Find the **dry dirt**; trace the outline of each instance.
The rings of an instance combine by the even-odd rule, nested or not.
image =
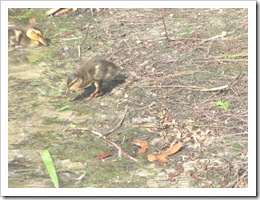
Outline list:
[[[98,10],[80,9],[51,17],[44,16],[46,9],[9,9],[9,24],[18,24],[28,25],[28,19],[35,18],[51,46],[33,49],[9,48],[9,109],[9,187],[54,187],[36,150],[48,149],[54,161],[61,187],[111,187],[144,188],[148,187],[177,188],[185,187],[206,188],[244,188],[248,186],[248,66],[247,51],[248,44],[247,9],[104,9]],[[90,87],[76,94],[71,94],[68,98],[64,94],[66,87],[66,77],[79,61],[94,56],[99,56],[112,61],[122,68],[120,74],[104,84],[103,95],[89,101],[84,100],[94,88]],[[184,145],[174,154],[169,156],[169,164],[159,162],[151,163],[146,159],[149,153],[165,151],[171,145],[180,142]],[[136,139],[147,141],[149,147],[145,153],[137,156],[138,148],[131,143]],[[115,128],[104,140],[90,131],[83,131],[82,127],[103,134]],[[119,146],[127,155],[136,158],[138,163],[119,153],[110,141]],[[112,156],[99,160],[103,152],[110,152]],[[82,179],[76,179],[85,173]]]

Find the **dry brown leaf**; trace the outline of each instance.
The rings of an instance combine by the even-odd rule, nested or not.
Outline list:
[[[243,24],[247,26],[248,24],[248,19],[244,19],[242,22]]]
[[[47,16],[52,15],[56,14],[54,15],[59,15],[64,13],[72,9],[73,8],[54,8],[49,10],[44,14]],[[75,10],[74,8],[73,10]]]
[[[36,19],[35,18],[31,18],[30,20],[29,18],[29,24],[36,24]]]
[[[168,157],[167,156],[167,155],[162,152],[161,154],[160,152],[160,154],[155,157],[157,157],[157,161],[161,163],[168,163],[169,161]]]
[[[147,141],[143,140],[135,140],[131,143],[137,146],[141,147],[138,152],[137,155],[139,155],[143,153],[148,149],[148,145]]]
[[[163,163],[168,163],[169,161],[168,156],[175,153],[182,147],[182,143],[178,143],[176,144],[171,146],[165,151],[156,153],[148,154],[148,156],[147,157],[150,162],[154,162],[155,161]]]
[[[101,41],[96,42],[99,44],[97,45],[103,46],[105,44]]]
[[[147,157],[150,162],[153,162],[157,160],[157,158],[155,154],[148,154]]]
[[[96,158],[96,159],[101,160],[105,158],[109,157],[113,155],[113,153],[108,151],[107,152],[105,151],[106,152],[101,152]]]
[[[146,46],[144,47],[149,48],[154,46],[154,44],[152,43],[148,43],[144,45]]]
[[[167,156],[175,153],[182,147],[182,143],[178,143],[174,145],[170,144],[172,145],[165,151],[165,153]]]
[[[64,13],[67,12],[73,8],[63,8],[59,10],[55,13],[55,15],[59,15]]]
[[[61,34],[60,37],[63,38],[68,36],[72,34],[68,32],[65,32]]]
[[[44,14],[47,16],[51,15],[55,13],[62,8],[54,8],[49,10]]]
[[[169,160],[167,156],[167,155],[164,154],[164,152],[158,152],[160,153],[156,153],[148,154],[147,157],[150,162],[154,162],[156,161],[162,163],[168,163],[169,161]]]

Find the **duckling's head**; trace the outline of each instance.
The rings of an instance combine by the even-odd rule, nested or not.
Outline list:
[[[75,74],[70,74],[67,79],[67,84],[66,95],[69,95],[70,91],[76,91],[81,88],[82,82],[83,82],[82,78]]]
[[[26,36],[31,39],[37,41],[46,46],[48,46],[48,43],[47,42],[43,37],[42,31],[34,27],[30,27],[26,32]]]

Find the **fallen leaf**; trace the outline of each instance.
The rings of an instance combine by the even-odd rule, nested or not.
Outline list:
[[[154,162],[156,161],[162,163],[168,163],[169,161],[168,156],[175,153],[182,147],[182,143],[178,143],[176,144],[171,146],[165,151],[160,152],[156,153],[148,154],[147,157],[150,162]]]
[[[63,38],[68,36],[72,33],[66,32],[65,32],[59,35],[61,36],[59,37]]]
[[[165,153],[167,156],[175,153],[182,147],[182,143],[178,143],[174,145],[170,144],[172,145],[165,151]]]
[[[96,158],[97,160],[101,160],[104,159],[113,155],[113,153],[108,151],[107,152],[105,151],[106,152],[101,152]]]
[[[64,13],[72,9],[73,8],[54,8],[49,10],[44,14],[47,16],[52,15],[56,14],[54,15],[59,15]],[[73,9],[74,11],[78,9]]]
[[[55,15],[59,15],[64,13],[67,12],[73,8],[64,8],[59,10],[55,13]]]
[[[105,44],[101,41],[96,42],[99,44],[97,45],[103,46]]]
[[[150,162],[153,162],[157,160],[157,158],[155,154],[148,154],[147,157]]]
[[[29,24],[36,24],[36,19],[35,18],[31,18],[30,20],[29,18]]]
[[[55,13],[62,8],[54,8],[49,10],[44,14],[47,16],[51,15]]]
[[[164,153],[166,152],[160,152],[158,153],[154,153],[150,154],[149,153],[147,157],[150,162],[154,162],[156,161],[162,163],[168,163],[169,161],[169,160],[166,154]]]
[[[145,46],[147,48],[153,47],[155,45],[152,43],[146,43]]]
[[[248,19],[244,19],[242,22],[243,24],[247,26],[248,24]]]
[[[147,141],[143,140],[135,140],[131,143],[137,146],[141,147],[138,152],[137,155],[139,155],[143,153],[148,149],[148,145]]]

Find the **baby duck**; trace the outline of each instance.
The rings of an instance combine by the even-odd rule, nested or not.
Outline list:
[[[69,75],[67,78],[67,84],[66,95],[67,95],[72,91],[76,91],[81,88],[84,88],[94,83],[95,87],[96,87],[95,91],[91,94],[89,98],[91,98],[97,96],[100,92],[101,94],[101,88],[103,81],[105,81],[109,79],[115,75],[119,71],[119,67],[113,63],[109,61],[100,59],[92,59],[89,61],[83,61],[76,69],[74,73]]]
[[[15,27],[8,27],[8,33],[9,43],[11,46],[15,46],[20,45],[24,47],[37,47],[41,44],[48,46],[48,45],[47,41],[43,38],[43,34],[41,30],[37,27],[36,26],[32,26],[27,29],[22,29]]]

